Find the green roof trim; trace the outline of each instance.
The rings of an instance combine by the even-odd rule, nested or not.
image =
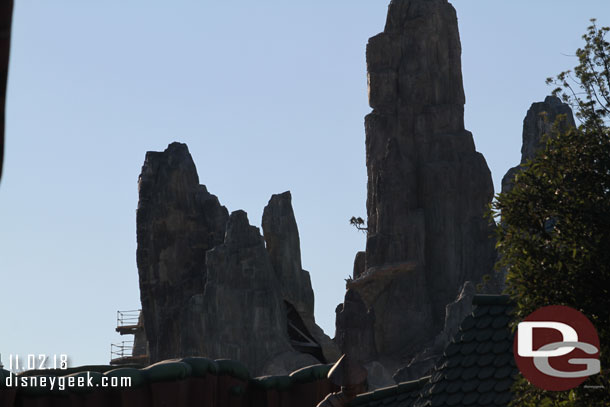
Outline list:
[[[84,366],[71,367],[64,369],[57,368],[43,369],[34,369],[21,372],[17,375],[22,376],[38,376],[42,375],[47,376],[66,376],[71,374],[85,371],[89,371],[103,373],[117,368],[117,366],[111,365],[82,365]],[[130,367],[140,369],[145,367],[142,365],[133,365],[121,365],[121,367]]]
[[[133,388],[139,387],[147,383],[147,379],[146,375],[142,370],[133,368],[119,368],[106,372],[103,375],[109,378],[119,378],[118,384],[121,384],[120,378],[124,378],[128,377],[131,379],[131,383],[130,387]]]
[[[387,406],[406,406],[416,400],[422,388],[427,384],[430,379],[430,376],[426,376],[416,380],[400,383],[400,384],[379,389],[366,393],[361,394],[349,403],[349,407],[382,405]]]
[[[332,364],[320,364],[304,367],[293,372],[289,376],[297,383],[305,383],[320,380],[327,378],[328,373],[334,365]]]
[[[224,374],[233,376],[242,380],[250,380],[250,375],[248,369],[240,362],[228,359],[217,359],[215,361],[218,367],[218,374],[220,375]]]
[[[72,393],[88,393],[102,389],[101,383],[103,377],[110,379],[117,378],[116,382],[120,385],[121,379],[127,377],[131,379],[131,388],[145,386],[151,383],[177,381],[193,377],[205,377],[209,375],[227,375],[247,382],[242,385],[233,386],[229,392],[232,396],[240,396],[246,393],[249,386],[256,387],[260,389],[284,391],[288,390],[296,383],[307,383],[325,379],[333,364],[307,366],[285,376],[267,376],[255,378],[251,378],[247,369],[241,362],[225,359],[213,360],[202,357],[187,357],[180,359],[172,359],[159,362],[144,368],[139,368],[127,366],[98,365],[77,367],[64,370],[58,369],[50,369],[48,374],[34,374],[39,371],[27,371],[16,375],[4,369],[0,370],[0,388],[5,387],[5,378],[11,376],[14,381],[20,378],[29,380],[33,378],[38,381],[36,386],[12,386],[19,394],[27,397],[66,396]],[[81,377],[85,383],[92,381],[93,386],[86,387],[68,386],[68,377],[74,377],[75,382]],[[40,386],[39,377],[45,377],[45,386]],[[56,380],[62,379],[63,391]],[[51,380],[55,381],[51,391]]]
[[[172,381],[180,380],[190,376],[192,370],[190,365],[174,359],[170,360],[162,361],[141,370],[143,370],[151,382]]]
[[[180,360],[187,364],[191,367],[192,372],[192,376],[197,377],[204,377],[209,374],[217,375],[219,371],[219,367],[216,361],[207,358],[201,357],[188,357]]]

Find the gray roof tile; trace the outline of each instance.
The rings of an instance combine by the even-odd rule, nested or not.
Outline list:
[[[495,396],[496,398],[496,394],[492,392],[487,392],[489,393],[481,394],[478,401],[479,405],[486,406],[486,407],[491,406],[494,401]]]
[[[450,406],[455,406],[459,404],[462,400],[464,396],[464,394],[462,393],[457,393],[450,395],[447,399],[446,404]]]
[[[477,318],[477,321],[475,326],[477,329],[481,329],[489,327],[494,321],[494,320],[493,316],[486,315],[479,318]]]
[[[486,342],[490,341],[494,333],[494,330],[490,328],[486,328],[488,329],[483,329],[477,332],[476,337],[476,341],[479,343]]]
[[[477,362],[477,361],[480,356],[475,353],[472,353],[462,359],[461,366],[466,368],[476,366]]]
[[[462,376],[463,379],[467,380],[471,380],[475,378],[478,374],[479,369],[476,367],[471,367],[466,370],[465,370],[463,375]]]
[[[488,354],[492,351],[493,345],[493,343],[491,342],[483,342],[478,345],[476,351],[477,353],[482,355],[484,354]]]
[[[468,406],[473,404],[476,403],[479,397],[479,395],[480,394],[471,392],[466,394],[465,393],[464,399],[463,397],[462,403],[464,406]]]
[[[495,358],[495,355],[489,353],[485,354],[478,355],[477,362],[477,366],[482,367],[492,365]]]
[[[413,407],[469,406],[493,406],[506,407],[512,398],[510,389],[515,379],[517,371],[512,353],[512,335],[509,327],[512,306],[507,296],[478,295],[473,300],[474,308],[473,313],[464,319],[453,342],[449,344],[431,377],[401,384],[361,395],[350,403],[350,407],[361,406]]]

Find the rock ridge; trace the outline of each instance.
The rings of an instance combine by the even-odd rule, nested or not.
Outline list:
[[[250,225],[246,212],[239,210],[230,213],[199,181],[194,162],[185,144],[171,143],[164,152],[148,152],[139,178],[139,200],[137,214],[137,260],[145,335],[148,345],[150,362],[188,356],[202,356],[215,359],[228,358],[241,361],[255,374],[283,374],[311,364],[332,362],[338,358],[338,349],[316,324],[313,313],[314,299],[309,273],[302,269],[298,231],[289,192],[273,196],[264,211],[263,222],[264,238],[257,227]]]

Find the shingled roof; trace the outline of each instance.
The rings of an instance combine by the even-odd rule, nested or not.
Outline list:
[[[361,394],[350,403],[349,407],[371,407],[375,406],[392,407],[494,406],[502,407],[508,405],[512,398],[510,389],[518,372],[514,360],[512,349],[513,336],[509,327],[513,307],[508,296],[494,295],[476,295],[473,300],[474,309],[471,315],[464,319],[455,338],[447,347],[441,359],[430,376],[367,393]]]

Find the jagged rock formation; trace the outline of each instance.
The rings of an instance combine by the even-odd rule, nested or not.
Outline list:
[[[140,175],[137,220],[137,258],[144,325],[151,362],[183,356],[203,356],[211,358],[229,358],[241,361],[255,374],[283,374],[308,365],[336,360],[338,352],[335,346],[315,323],[313,312],[314,299],[308,272],[302,270],[298,234],[289,192],[273,196],[265,212],[263,222],[265,240],[256,227],[250,225],[245,212],[237,210],[231,214],[199,181],[193,161],[185,144],[173,143],[163,152],[148,152]]]
[[[262,227],[267,249],[274,269],[281,286],[284,299],[292,304],[300,314],[313,315],[314,307],[314,296],[311,284],[309,273],[302,269],[299,234],[291,203],[291,195],[289,191],[282,194],[273,195],[264,210],[262,220]]]
[[[287,315],[294,317],[288,322],[291,329],[303,331],[298,325],[303,325],[306,331],[314,342],[320,346],[323,358],[327,360],[337,360],[340,355],[337,347],[315,322],[314,313],[314,297],[309,272],[302,269],[299,233],[291,202],[291,195],[289,191],[280,194],[273,195],[264,209],[262,220],[262,227],[267,250],[274,270],[281,287],[282,295],[287,307],[296,311]],[[295,339],[294,346],[303,351],[312,344],[304,344],[300,348],[296,343],[301,335],[297,332],[293,332]]]
[[[195,331],[193,336],[199,338],[200,344],[198,348],[190,350],[190,354],[217,355],[239,361],[255,371],[270,374],[267,370],[269,364],[278,364],[273,359],[280,357],[287,361],[294,360],[295,366],[284,366],[288,372],[295,368],[318,363],[314,357],[296,352],[291,346],[286,330],[287,322],[280,281],[278,281],[258,228],[250,225],[246,213],[242,211],[234,211],[229,218],[224,243],[206,253],[207,279],[203,293],[192,296],[189,302],[190,315],[187,320]]]
[[[463,114],[465,101],[461,73],[461,50],[455,9],[445,0],[393,0],[390,5],[384,32],[370,39],[366,49],[369,86],[369,102],[373,110],[365,119],[368,184],[367,208],[368,224],[365,271],[346,286],[356,291],[375,316],[374,332],[375,352],[365,352],[366,356],[377,353],[378,361],[393,373],[435,338],[443,328],[447,303],[454,301],[465,281],[479,281],[483,275],[491,272],[496,257],[491,227],[483,215],[494,194],[491,175],[483,156],[475,150],[472,134],[464,129]],[[337,318],[337,332],[345,330]]]
[[[186,350],[198,348],[200,341],[184,324],[188,301],[195,295],[203,292],[207,277],[206,252],[223,243],[228,215],[227,209],[219,203],[217,197],[209,193],[204,185],[200,185],[196,169],[186,145],[172,142],[164,152],[148,152],[139,179],[139,200],[137,212],[137,263],[139,274],[141,301],[147,338],[149,342],[150,358],[151,362],[182,356]]]
[[[514,184],[514,177],[519,171],[522,165],[534,157],[537,152],[542,148],[543,144],[542,140],[544,135],[552,135],[555,122],[559,115],[565,116],[565,120],[560,122],[559,131],[564,131],[570,127],[575,126],[575,122],[573,116],[570,106],[562,102],[558,97],[552,96],[547,96],[543,102],[537,102],[532,104],[523,121],[521,160],[519,165],[508,170],[502,180],[502,192],[506,192],[510,190]]]

